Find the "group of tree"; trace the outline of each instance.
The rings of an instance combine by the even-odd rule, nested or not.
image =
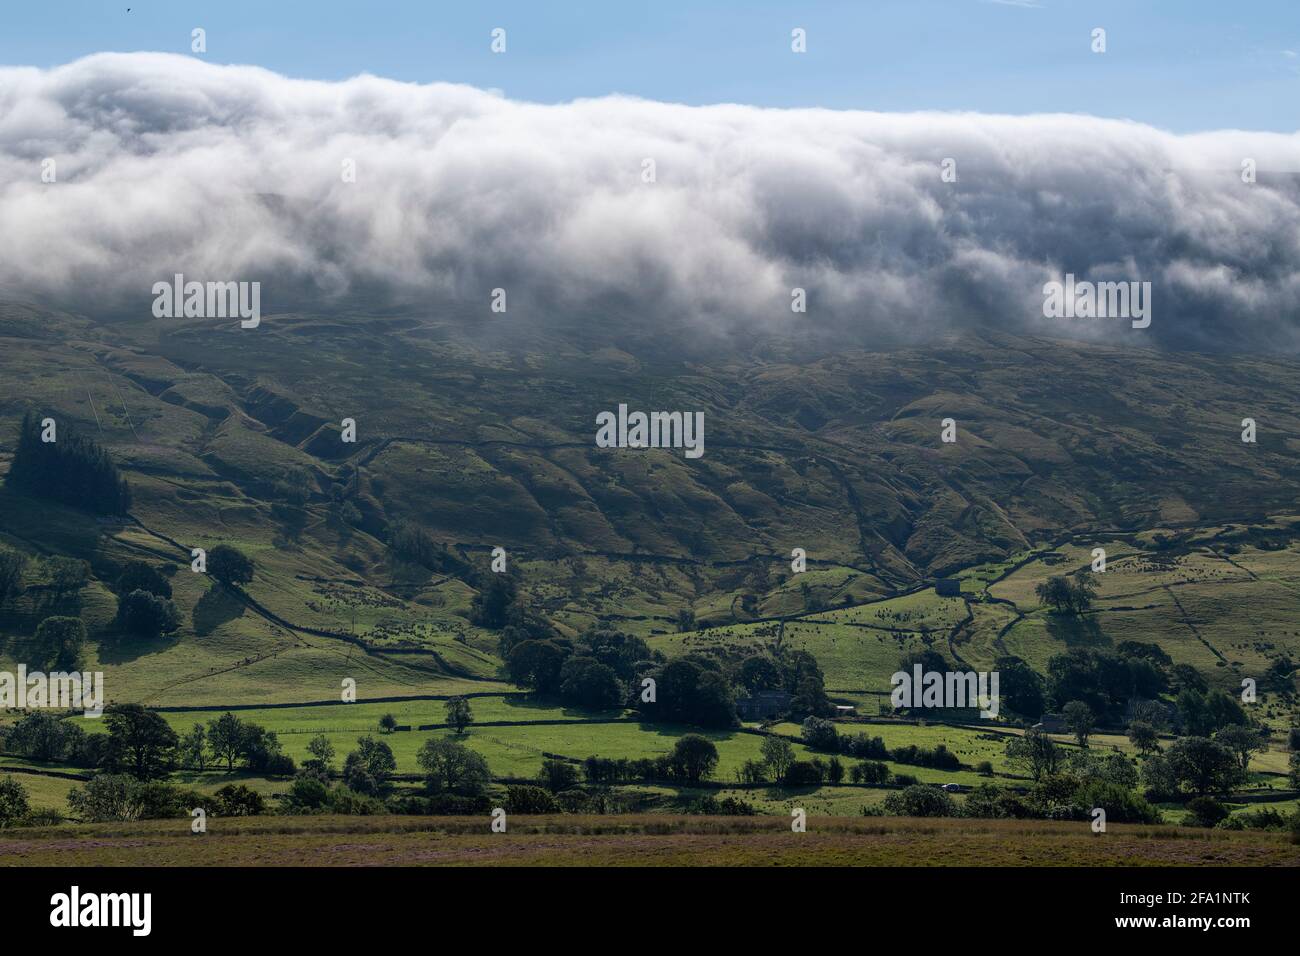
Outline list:
[[[816,717],[807,717],[801,727],[801,736],[804,744],[813,750],[867,760],[891,761],[928,768],[951,771],[961,769],[961,759],[941,743],[929,748],[912,744],[889,749],[881,736],[869,737],[865,734],[840,734],[834,721]],[[781,746],[774,734],[764,738],[764,755],[768,753],[768,748]]]
[[[141,780],[129,774],[101,773],[91,778],[87,783],[68,792],[67,802],[72,814],[85,822],[127,822],[141,819],[190,818],[194,809],[202,809],[206,815],[220,817],[252,816],[266,812],[265,800],[258,792],[243,784],[227,784],[209,796],[164,780]]]
[[[228,712],[204,725],[197,722],[189,733],[178,735],[160,715],[137,704],[112,705],[104,711],[108,734],[108,751],[100,766],[127,773],[139,779],[156,779],[177,768],[203,770],[223,765],[232,772],[237,762],[249,770],[275,775],[293,773],[293,761],[283,753],[276,735],[256,724],[243,721]]]
[[[1042,603],[1050,605],[1057,613],[1082,614],[1089,610],[1094,599],[1097,586],[1090,572],[1081,570],[1069,577],[1063,576],[1053,576],[1036,586],[1035,593]]]
[[[654,758],[607,758],[591,755],[580,765],[587,784],[605,786],[626,783],[674,782],[681,784],[696,784],[712,777],[717,768],[719,757],[715,744],[706,737],[696,734],[686,734],[676,740],[672,751]],[[543,770],[543,783],[552,790],[553,779],[563,781],[568,779],[568,772],[554,766]]]
[[[11,599],[25,590],[23,582],[24,572],[28,563],[28,556],[22,552],[0,545],[0,607],[5,606]]]
[[[13,489],[32,496],[54,501],[68,506],[106,515],[125,515],[131,506],[130,491],[107,452],[91,439],[66,432],[49,434],[38,418],[30,412],[24,415],[6,482]]]

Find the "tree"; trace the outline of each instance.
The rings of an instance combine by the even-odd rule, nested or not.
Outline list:
[[[464,734],[467,728],[474,720],[469,700],[462,696],[449,698],[445,703],[446,721],[450,726],[454,728],[457,734]]]
[[[1190,825],[1212,828],[1230,815],[1230,811],[1218,801],[1210,797],[1197,797],[1187,801],[1188,821]]]
[[[1154,727],[1147,722],[1134,720],[1129,726],[1128,733],[1129,739],[1142,755],[1146,756],[1159,750],[1159,737]]]
[[[119,602],[116,620],[119,627],[132,635],[146,639],[155,639],[164,634],[174,632],[180,626],[180,616],[174,602],[142,589],[137,589],[122,598]]]
[[[562,666],[560,677],[560,692],[563,699],[575,705],[597,710],[607,710],[618,706],[624,698],[623,688],[614,669],[590,657],[573,656],[567,659]]]
[[[1269,732],[1267,728],[1248,727],[1240,724],[1233,724],[1222,728],[1215,732],[1213,740],[1226,747],[1236,755],[1243,775],[1248,772],[1250,760],[1253,754],[1267,752],[1269,744]]]
[[[323,734],[318,734],[307,744],[307,750],[312,756],[312,760],[307,762],[317,765],[321,769],[327,772],[331,770],[335,754],[335,749],[327,737]]]
[[[137,590],[144,590],[158,597],[168,599],[172,598],[172,589],[170,584],[157,568],[141,560],[131,560],[124,564],[114,585],[115,592],[121,597]]]
[[[79,618],[67,616],[52,616],[44,619],[37,627],[34,643],[38,666],[48,671],[71,671],[80,669],[82,662],[82,652],[86,636],[85,626]]]
[[[206,565],[208,573],[221,582],[229,586],[243,585],[252,581],[255,568],[253,561],[242,552],[232,546],[221,544],[211,549],[207,555]]]
[[[739,683],[750,693],[767,690],[778,690],[783,688],[784,680],[780,669],[773,660],[765,655],[758,654],[747,657],[741,664],[738,674]]]
[[[470,611],[470,621],[478,626],[498,631],[509,621],[509,613],[518,598],[517,583],[511,575],[504,573],[493,573],[488,576],[487,582],[474,597]]]
[[[390,733],[394,731],[397,726],[397,721],[393,714],[389,713],[385,713],[379,720],[379,727],[382,733]]]
[[[191,731],[179,739],[178,751],[182,765],[188,768],[200,771],[204,770],[206,766],[207,736],[203,723],[195,723]]]
[[[764,766],[768,769],[773,779],[779,780],[783,778],[790,765],[795,760],[793,748],[790,742],[774,735],[765,735],[760,750]]]
[[[82,788],[72,788],[67,797],[67,802],[72,812],[86,822],[127,822],[140,819],[145,809],[145,796],[140,782],[126,775],[118,774],[99,774],[91,778]]]
[[[111,768],[125,770],[137,779],[144,781],[164,776],[174,763],[179,737],[158,713],[148,710],[139,704],[114,704],[105,709],[104,718],[109,737],[107,758]]]
[[[1081,747],[1087,747],[1089,738],[1095,726],[1095,719],[1092,709],[1085,703],[1081,701],[1071,701],[1065,705],[1062,714],[1065,721]]]
[[[674,777],[694,783],[711,776],[718,763],[719,756],[715,745],[704,736],[689,734],[678,739],[669,758]]]
[[[130,507],[131,498],[128,484],[119,474],[109,455],[91,439],[59,432],[55,442],[42,441],[43,426],[37,417],[28,412],[24,416],[6,480],[8,486],[23,493],[101,514],[126,514]]]
[[[679,633],[684,633],[696,630],[696,617],[693,610],[688,608],[683,608],[678,611],[677,620],[677,628]]]
[[[45,572],[56,600],[61,600],[67,595],[80,591],[88,582],[90,575],[88,563],[82,560],[64,556],[55,556],[46,559],[43,563]]]
[[[0,779],[0,828],[14,825],[22,821],[30,811],[28,796],[24,787],[11,774]]]
[[[396,769],[396,762],[391,749],[386,743],[377,740],[369,735],[358,738],[357,749],[348,754],[344,764],[343,775],[344,782],[349,788],[361,793],[373,795],[383,790],[387,783],[388,778]]]
[[[1022,659],[1014,656],[1002,656],[995,660],[994,671],[998,673],[1002,703],[1009,711],[1035,721],[1043,714],[1046,705],[1042,678]]]
[[[641,706],[641,712],[647,719],[709,727],[730,727],[736,724],[735,709],[727,682],[718,672],[705,669],[697,659],[678,658],[661,667],[655,676],[657,687],[657,703]]]
[[[1228,793],[1237,785],[1244,775],[1237,756],[1224,745],[1204,737],[1186,737],[1175,742],[1165,753],[1173,778],[1179,786],[1188,788],[1199,796],[1209,793]]]
[[[22,589],[22,579],[24,570],[27,563],[27,556],[20,552],[0,546],[0,606],[5,603]]]
[[[482,756],[457,741],[444,738],[431,738],[424,743],[417,755],[417,762],[425,773],[425,780],[428,790],[433,794],[450,793],[465,796],[472,796],[482,793],[490,782],[490,774],[487,763]]]
[[[1091,572],[1084,570],[1076,572],[1070,585],[1070,606],[1074,613],[1081,614],[1090,609],[1093,600],[1097,589],[1096,581]]]
[[[516,785],[507,787],[505,808],[509,814],[543,814],[559,812],[560,807],[551,793],[540,787],[525,785]]]
[[[834,724],[827,719],[816,717],[808,717],[802,723],[802,736],[805,743],[814,750],[833,752],[838,752],[838,733]]]
[[[1005,746],[1005,753],[1009,764],[1030,774],[1033,780],[1038,781],[1046,774],[1054,774],[1062,761],[1060,749],[1046,734],[1031,727],[1022,735],[1009,739]]]
[[[229,817],[261,815],[265,809],[264,799],[258,792],[243,784],[226,784],[215,792],[215,811],[218,816]]]
[[[1065,610],[1073,610],[1073,595],[1072,590],[1066,578],[1062,576],[1050,576],[1046,581],[1035,586],[1035,594],[1042,604],[1050,604],[1056,612],[1060,613]]]
[[[228,771],[233,771],[233,763],[242,753],[245,737],[245,731],[242,723],[232,712],[228,712],[210,722],[207,735],[209,748],[215,760],[226,762]]]
[[[8,735],[8,749],[32,760],[53,761],[61,759],[64,755],[68,740],[68,733],[75,725],[66,723],[48,712],[35,711],[26,714],[14,724]]]
[[[900,791],[892,792],[886,796],[883,805],[885,812],[891,815],[914,817],[947,817],[956,815],[956,804],[947,793],[933,786],[914,784]]]
[[[552,792],[556,793],[570,789],[578,784],[578,769],[568,761],[548,757],[543,763],[538,776],[542,785]]]
[[[526,640],[513,647],[506,659],[506,668],[511,681],[544,694],[551,694],[559,689],[561,671],[566,655],[565,650],[557,643],[547,640]]]

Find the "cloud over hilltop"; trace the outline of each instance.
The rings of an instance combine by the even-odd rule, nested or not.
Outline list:
[[[264,70],[162,54],[98,54],[55,69],[0,68],[0,289],[61,304],[149,310],[152,283],[183,271],[187,278],[261,280],[264,302],[322,308],[360,289],[391,302],[460,302],[487,309],[491,288],[505,287],[511,312],[594,311],[615,300],[647,324],[664,318],[726,330],[830,330],[867,343],[887,334],[923,340],[972,323],[1117,341],[1292,351],[1300,346],[1300,168],[1300,136],[1228,131],[1179,136],[1134,123],[1071,115],[893,114],[730,105],[688,107],[614,96],[557,105],[533,105],[457,84],[413,85],[364,75],[341,82],[296,81]],[[1153,325],[1141,333],[1122,320],[1043,318],[1041,285],[1069,271],[1081,278],[1151,281]],[[807,289],[808,314],[791,314],[790,289]],[[943,183],[939,164],[954,158],[958,181]],[[1258,183],[1241,181],[1245,158],[1257,162]],[[42,183],[42,160],[53,158],[58,182]],[[342,181],[343,161],[355,161],[356,182]],[[643,182],[644,159],[654,160],[656,182]]]

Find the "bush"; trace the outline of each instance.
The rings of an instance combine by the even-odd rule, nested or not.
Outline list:
[[[565,760],[551,758],[544,761],[538,776],[541,785],[553,793],[558,793],[577,786],[579,776],[577,767]]]
[[[789,786],[802,786],[819,785],[823,782],[824,770],[822,765],[809,761],[793,761],[787,769],[782,779],[783,783]]]
[[[837,728],[831,721],[817,717],[807,717],[802,724],[802,737],[804,741],[811,749],[833,753],[839,752],[839,741]]]
[[[225,817],[248,816],[259,815],[265,812],[265,804],[261,794],[242,784],[227,784],[217,790],[215,795],[217,815]]]
[[[1216,826],[1230,815],[1230,811],[1218,801],[1210,797],[1197,797],[1187,802],[1188,816],[1185,821],[1185,825],[1211,828]]]
[[[1093,781],[1082,786],[1076,795],[1075,804],[1087,817],[1091,817],[1091,811],[1096,808],[1105,809],[1107,822],[1133,823],[1159,823],[1161,818],[1159,812],[1140,795],[1118,784],[1101,781]]]
[[[68,793],[67,801],[72,812],[86,822],[128,822],[141,819],[160,819],[188,816],[193,808],[204,807],[211,799],[192,791],[159,780],[141,781],[124,774],[101,774],[93,777],[80,788],[75,788]]]
[[[548,814],[560,812],[560,808],[552,794],[542,787],[528,785],[508,786],[505,808],[509,814]]]
[[[849,774],[851,782],[858,784],[873,784],[877,785],[886,783],[890,777],[889,767],[883,762],[867,760],[850,766]]]
[[[12,776],[8,775],[0,779],[0,828],[15,825],[28,816],[30,809],[27,793],[23,785]]]
[[[364,794],[358,793],[346,787],[340,787],[330,791],[329,810],[334,813],[346,815],[375,815],[382,814],[386,808],[382,802]]]
[[[956,815],[956,804],[948,794],[936,787],[918,784],[907,787],[903,790],[889,793],[883,802],[884,812],[896,816],[921,817],[948,817]]]
[[[291,806],[311,810],[316,810],[325,806],[329,798],[329,787],[314,775],[303,775],[295,779],[285,798]]]
[[[491,809],[490,800],[485,796],[463,796],[445,793],[432,796],[417,796],[413,795],[391,798],[387,804],[391,812],[406,815],[466,816],[487,815]]]

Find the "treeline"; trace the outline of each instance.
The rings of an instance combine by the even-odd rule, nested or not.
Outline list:
[[[106,451],[91,439],[75,435],[55,435],[56,441],[42,441],[42,425],[31,412],[24,414],[13,459],[6,480],[7,485],[23,493],[100,514],[119,515],[126,514],[131,505],[130,489]]]
[[[803,651],[788,651],[772,656],[757,653],[738,661],[724,660],[712,655],[690,654],[670,661],[639,637],[599,626],[573,639],[561,636],[543,622],[525,620],[503,628],[500,646],[511,681],[574,705],[592,709],[635,708],[642,719],[653,722],[677,723],[708,728],[729,728],[738,724],[735,702],[737,694],[773,689],[788,689],[792,696],[790,711],[796,717],[834,712],[825,692],[822,673],[814,657]]]

